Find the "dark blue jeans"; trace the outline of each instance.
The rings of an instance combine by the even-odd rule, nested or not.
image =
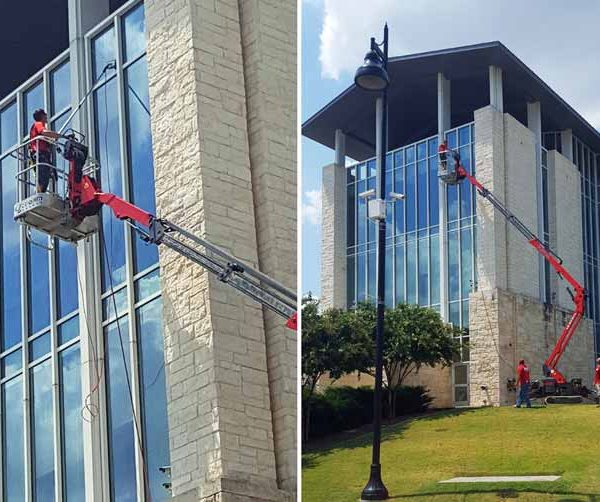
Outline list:
[[[523,383],[520,387],[519,393],[517,397],[516,406],[519,407],[521,406],[524,401],[528,407],[531,407],[531,404],[529,396],[529,392],[530,384],[528,383]]]

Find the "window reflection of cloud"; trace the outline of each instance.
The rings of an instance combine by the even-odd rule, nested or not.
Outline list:
[[[51,374],[51,366],[52,360],[50,359],[32,369],[33,379],[33,384],[32,388],[33,400],[33,419],[34,445],[35,473],[37,482],[46,475],[54,472],[53,452],[54,448],[53,441],[53,424]]]
[[[145,23],[144,8],[142,4],[124,17],[126,51],[128,60],[134,59],[137,56],[146,50],[145,37]]]

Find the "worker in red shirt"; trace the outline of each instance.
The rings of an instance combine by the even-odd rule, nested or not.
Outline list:
[[[51,146],[49,142],[42,138],[56,139],[61,136],[57,133],[47,128],[47,123],[48,117],[44,109],[38,109],[33,113],[34,122],[30,130],[30,155],[32,160],[36,165],[37,193],[43,193],[47,191],[48,185],[51,177],[56,181],[56,170],[53,165]],[[32,141],[39,137],[39,141]]]
[[[526,364],[525,365],[525,360],[521,359],[519,363],[517,370],[517,383],[520,388],[515,407],[519,409],[524,401],[526,404],[527,408],[531,408],[531,404],[529,396],[530,380],[530,371]]]
[[[596,364],[594,376],[594,382],[593,380],[595,391],[596,391],[596,395],[599,402],[600,404],[600,357],[596,359]]]

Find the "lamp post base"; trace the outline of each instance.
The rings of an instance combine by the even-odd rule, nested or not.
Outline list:
[[[370,478],[361,495],[361,501],[374,500],[384,500],[388,499],[388,492],[381,478],[381,464],[371,464],[371,469]]]

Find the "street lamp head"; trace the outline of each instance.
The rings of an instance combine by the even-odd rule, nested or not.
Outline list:
[[[357,86],[365,90],[372,91],[384,91],[388,86],[390,81],[389,76],[383,64],[381,57],[373,50],[370,50],[365,56],[363,65],[358,68],[356,72],[354,81]]]

